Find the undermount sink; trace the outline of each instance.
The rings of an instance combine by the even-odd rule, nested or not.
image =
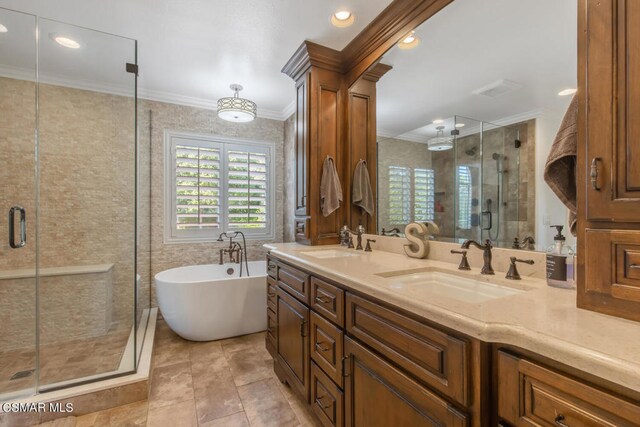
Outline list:
[[[392,282],[392,286],[396,286],[411,290],[421,290],[427,287],[430,294],[454,299],[468,303],[480,303],[496,299],[519,294],[526,292],[526,290],[509,287],[444,272],[431,270],[415,271],[403,271],[380,273],[376,275],[387,278]]]
[[[326,250],[319,250],[305,251],[301,252],[301,254],[320,259],[337,258],[357,256],[361,255],[360,253],[353,251],[340,250],[332,249]]]

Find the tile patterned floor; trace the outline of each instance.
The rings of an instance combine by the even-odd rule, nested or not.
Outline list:
[[[110,372],[117,370],[121,360],[123,352],[129,338],[129,331],[115,331],[103,336],[83,339],[57,344],[48,344],[41,347],[40,361],[41,365],[41,384],[45,385],[67,380],[81,378],[93,375]],[[0,353],[0,393],[10,392],[27,389],[33,387],[34,379],[33,375],[18,379],[11,380],[12,376],[18,372],[32,370],[35,365],[35,350],[17,350]]]
[[[264,334],[260,333],[219,341],[200,343],[185,341],[173,333],[163,321],[159,320],[156,331],[156,338],[148,401],[140,402],[78,417],[71,417],[44,424],[49,427],[136,426],[148,426],[189,427],[193,426],[220,427],[319,427],[319,423],[305,406],[290,390],[287,386],[280,383],[273,372],[271,357],[264,347]]]

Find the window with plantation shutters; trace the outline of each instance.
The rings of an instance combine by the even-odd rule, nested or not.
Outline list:
[[[430,169],[422,169],[416,168],[414,171],[414,221],[434,221],[434,171]]]
[[[410,222],[411,214],[411,182],[410,169],[405,167],[393,166],[389,166],[388,172],[389,208],[389,225],[405,225]]]
[[[183,145],[175,145],[175,178],[176,200],[175,206],[176,226],[178,230],[215,229],[220,228],[220,149]]]
[[[458,223],[457,227],[461,229],[471,229],[471,223],[472,193],[472,184],[471,171],[468,166],[458,166],[457,171],[457,187],[458,201]]]
[[[228,150],[227,155],[227,173],[228,229],[260,229],[266,227],[268,214],[267,191],[267,155],[260,152],[253,152],[249,150]]]
[[[222,231],[242,231],[249,238],[272,239],[274,235],[272,216],[273,212],[273,167],[272,148],[270,144],[209,136],[188,134],[167,131],[165,135],[165,170],[166,176],[165,217],[165,240],[169,242],[214,241]]]

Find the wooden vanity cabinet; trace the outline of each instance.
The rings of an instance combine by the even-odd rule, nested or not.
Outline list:
[[[278,287],[276,296],[277,300],[277,321],[276,354],[282,369],[288,373],[287,381],[294,390],[308,402],[309,395],[309,308],[297,300],[282,289]]]
[[[497,412],[501,420],[515,426],[605,426],[628,427],[640,425],[640,406],[612,392],[600,388],[517,354],[500,350],[496,356],[497,398]]]
[[[640,2],[633,0],[579,0],[578,71],[580,111],[577,175],[578,189],[578,296],[577,303],[579,307],[640,321],[640,119],[640,15]]]
[[[456,426],[483,425],[478,403],[480,399],[471,392],[472,378],[470,366],[471,350],[468,339],[454,336],[352,292],[337,284],[276,259],[269,259],[276,266],[277,280],[267,277],[269,293],[275,282],[275,323],[267,333],[267,346],[275,344],[274,368],[278,377],[306,401],[324,426],[347,426],[386,427],[392,425],[422,426],[433,425]],[[270,338],[273,327],[276,337]]]

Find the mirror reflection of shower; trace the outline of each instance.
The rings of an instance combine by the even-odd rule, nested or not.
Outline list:
[[[487,199],[486,204],[486,213],[489,219],[487,228],[489,239],[493,241],[498,241],[500,234],[500,214],[501,206],[507,206],[507,198],[503,195],[504,187],[504,176],[507,171],[504,166],[504,163],[507,159],[507,157],[499,153],[495,152],[492,154],[492,158],[496,163],[496,192],[495,196],[496,204],[496,220],[494,224],[493,217],[494,213],[492,210],[492,199]]]

